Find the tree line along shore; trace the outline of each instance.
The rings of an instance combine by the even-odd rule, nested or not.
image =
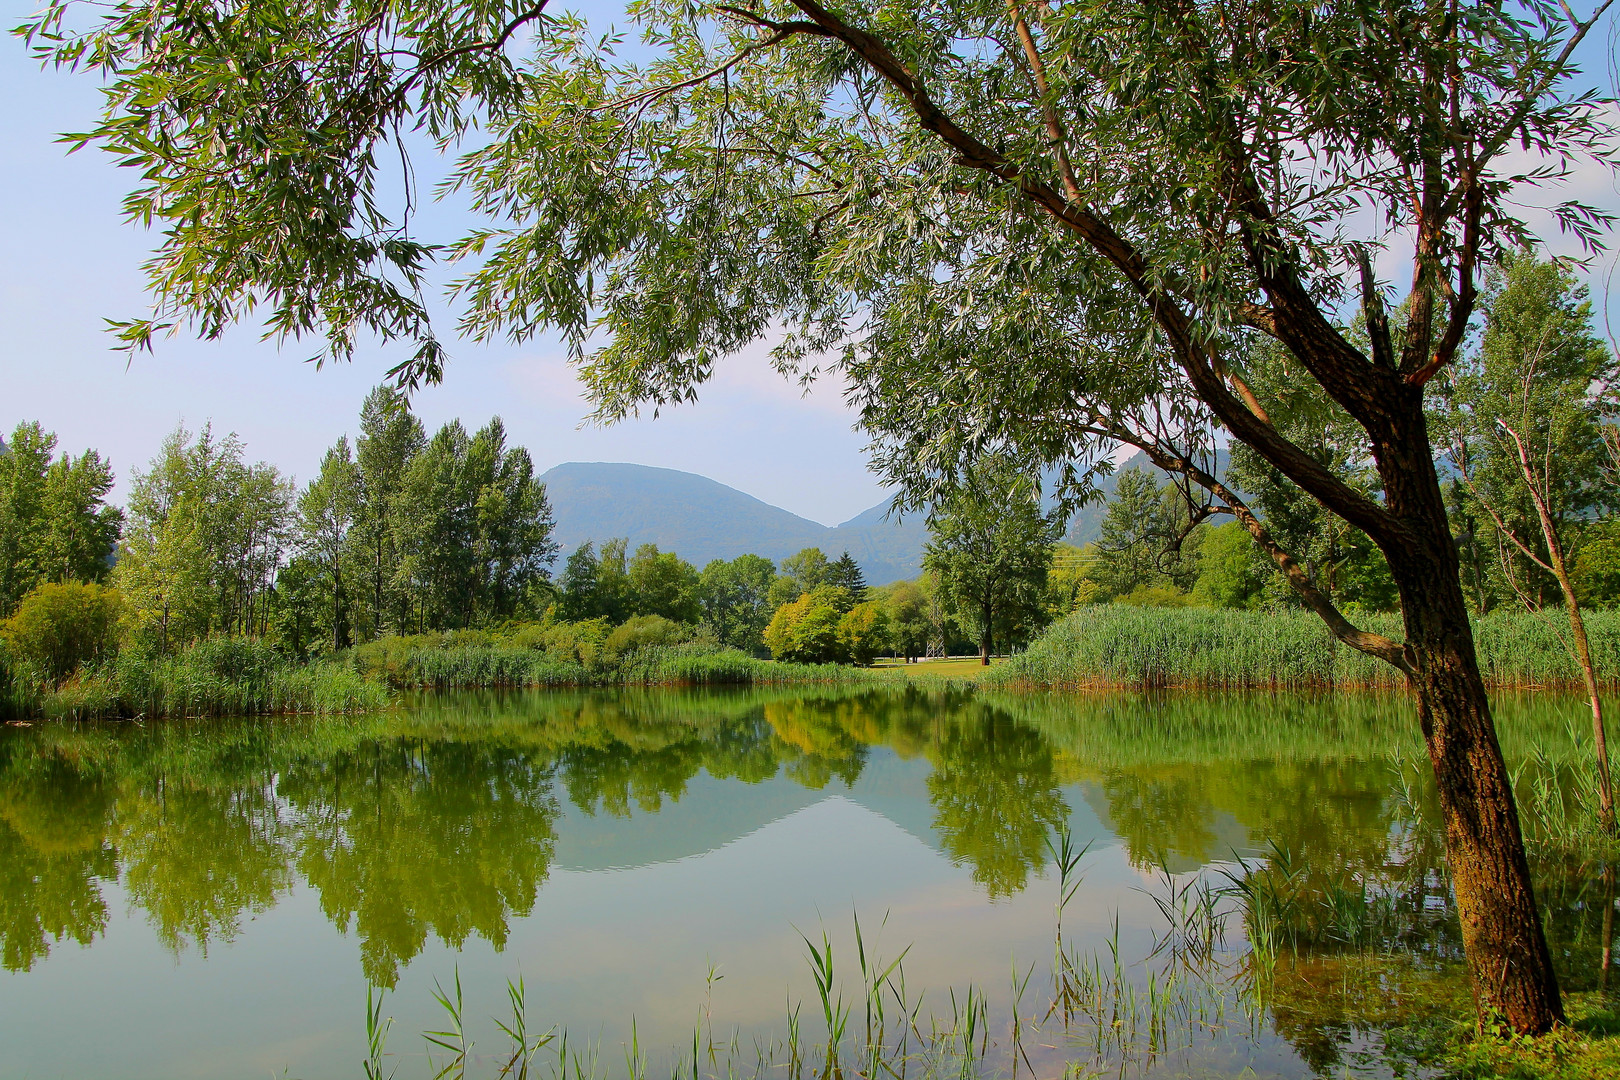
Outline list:
[[[356,439],[339,438],[305,486],[248,457],[237,436],[176,429],[132,479],[124,508],[107,504],[115,473],[97,451],[56,454],[56,438],[37,423],[17,424],[0,459],[0,700],[10,716],[339,711],[379,708],[399,688],[854,681],[876,658],[1015,653],[986,678],[994,685],[1032,687],[1396,688],[1405,678],[1396,668],[1336,643],[1240,522],[1218,523],[1184,486],[1137,467],[1116,474],[1093,542],[1063,543],[1073,504],[1051,501],[1027,473],[991,455],[927,508],[932,533],[919,578],[870,588],[856,559],[808,548],[778,562],[753,554],[696,567],[673,553],[615,538],[559,552],[551,507],[526,448],[510,445],[499,417],[474,432],[452,421],[430,436],[401,393],[380,386],[363,402]],[[1448,500],[1483,673],[1494,686],[1578,685],[1583,675],[1556,607],[1582,605],[1593,677],[1606,684],[1620,671],[1620,518],[1610,381],[1616,364],[1593,333],[1591,303],[1566,269],[1526,255],[1504,261],[1487,288],[1485,331],[1432,418],[1448,438]],[[1372,631],[1398,641],[1397,589],[1379,549],[1240,445],[1225,470],[1331,603]],[[1352,485],[1376,487],[1369,463],[1355,460],[1342,416],[1292,401],[1293,434]],[[1491,418],[1513,403],[1546,446],[1544,470],[1526,472]],[[1289,372],[1282,362],[1253,366],[1255,392],[1275,406],[1289,403]]]

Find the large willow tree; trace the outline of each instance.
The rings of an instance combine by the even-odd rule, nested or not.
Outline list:
[[[1128,442],[1180,477],[1199,514],[1228,512],[1243,523],[1339,639],[1406,672],[1435,770],[1463,933],[1480,999],[1527,1033],[1553,1026],[1562,1010],[1469,624],[1424,414],[1425,383],[1451,361],[1471,322],[1482,265],[1525,238],[1512,201],[1571,165],[1608,153],[1612,113],[1570,89],[1572,51],[1613,0],[1585,13],[1538,0],[1470,4],[1461,0],[853,0],[831,9],[813,0],[637,0],[630,13],[642,36],[619,39],[520,0],[125,0],[88,25],[62,0],[24,30],[47,59],[96,69],[107,81],[107,112],[83,137],[140,171],[127,211],[166,230],[150,271],[156,311],[121,327],[131,348],[172,327],[213,334],[258,311],[274,334],[321,336],[339,358],[366,332],[416,343],[395,374],[406,383],[441,377],[444,359],[420,290],[434,250],[409,230],[413,179],[403,151],[428,139],[470,150],[451,180],[491,221],[459,244],[463,332],[520,337],[555,327],[569,336],[603,419],[690,398],[723,356],[767,338],[786,372],[841,366],[873,434],[875,460],[920,503],[948,489],[986,452],[1064,466],[1069,494],[1081,494],[1107,446]],[[1401,594],[1404,643],[1355,628],[1215,474],[1208,451],[1220,428],[1379,546]],[[1261,339],[1288,355],[1301,385],[1336,402],[1357,424],[1380,487],[1352,486],[1285,436],[1243,379]],[[1604,216],[1566,204],[1563,224],[1594,241]],[[1406,260],[1411,274],[1389,283],[1376,270]]]

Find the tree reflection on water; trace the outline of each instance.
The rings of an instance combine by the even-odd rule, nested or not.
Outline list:
[[[313,890],[327,919],[358,938],[365,978],[386,988],[431,939],[456,949],[475,936],[502,948],[513,921],[531,913],[551,871],[568,812],[605,819],[656,815],[688,798],[697,777],[737,784],[790,783],[808,791],[853,791],[879,754],[924,761],[931,842],[992,899],[1016,895],[1047,870],[1052,831],[1088,807],[1138,867],[1182,874],[1215,864],[1271,874],[1278,924],[1295,957],[1267,970],[1265,987],[1274,1024],[1315,1068],[1334,1068],[1359,1025],[1376,1025],[1421,996],[1449,1001],[1459,947],[1431,796],[1409,758],[1419,743],[1396,698],[1004,697],[912,690],[461,694],[420,698],[389,714],[363,718],[41,725],[0,735],[0,961],[9,972],[33,969],[62,941],[90,947],[108,928],[107,888],[115,881],[168,949],[206,952],[299,885]],[[1613,868],[1539,848],[1538,876],[1567,987],[1596,986],[1613,933]],[[1511,738],[1548,745],[1562,725],[1530,710]],[[769,821],[728,821],[732,837]]]

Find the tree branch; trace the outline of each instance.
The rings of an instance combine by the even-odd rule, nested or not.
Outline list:
[[[921,125],[956,151],[958,163],[1019,186],[1019,190],[1121,271],[1143,300],[1171,343],[1173,351],[1199,396],[1233,434],[1256,449],[1302,489],[1383,545],[1407,547],[1412,542],[1408,528],[1375,502],[1348,487],[1323,466],[1260,419],[1228,387],[1206,358],[1190,318],[1175,304],[1144,257],[1088,207],[1072,202],[1040,180],[1023,173],[1017,166],[961,128],[952,117],[939,108],[913,74],[875,37],[842,21],[812,0],[791,0],[797,8],[863,60],[901,94]],[[1320,321],[1320,311],[1309,308]]]
[[[1067,134],[1053,103],[1043,61],[1040,55],[1032,33],[1019,5],[1019,0],[1007,0],[1008,7],[1031,68],[1032,78],[1044,112],[1049,140],[1057,159],[1066,194],[1072,203],[1079,204],[1084,202],[1067,150]]]
[[[465,54],[482,51],[499,52],[518,29],[541,16],[549,0],[539,0],[534,6],[522,13],[508,24],[494,40],[486,42],[478,42],[456,48],[428,57],[418,65],[418,72]]]
[[[1355,627],[1316,586],[1309,574],[1276,541],[1258,518],[1232,490],[1185,457],[1143,440],[1123,438],[1144,451],[1155,465],[1164,471],[1181,474],[1221,499],[1225,511],[1240,522],[1272,560],[1304,602],[1322,619],[1335,638],[1352,648],[1386,662],[1409,675],[1415,671],[1409,647],[1378,634]]]

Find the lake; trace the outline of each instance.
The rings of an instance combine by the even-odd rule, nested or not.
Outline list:
[[[855,1072],[871,1014],[861,987],[902,955],[877,994],[890,1058],[936,1073],[972,1057],[986,1073],[1278,1077],[1395,1075],[1418,1037],[1384,1028],[1468,1001],[1428,773],[1411,705],[1400,696],[998,696],[911,689],[455,693],[411,698],[390,713],[366,717],[13,726],[0,734],[0,1077],[362,1077],[369,987],[389,1019],[384,1076],[430,1077],[450,1058],[420,1034],[448,1027],[435,988],[453,1001],[459,979],[471,1075],[497,1075],[511,1023],[507,984],[521,978],[529,1032],[567,1031],[569,1069],[610,1076],[713,1075],[806,1076],[824,1067],[827,1024],[811,954],[831,949],[830,1005],[849,1009],[841,1053]],[[1534,860],[1565,987],[1594,988],[1616,901],[1597,868],[1538,843]],[[1524,778],[1556,793],[1580,755],[1581,702],[1547,694],[1498,702],[1504,748]],[[553,1074],[558,1038],[535,1057],[536,1071]],[[1055,865],[1067,835],[1070,872]]]

